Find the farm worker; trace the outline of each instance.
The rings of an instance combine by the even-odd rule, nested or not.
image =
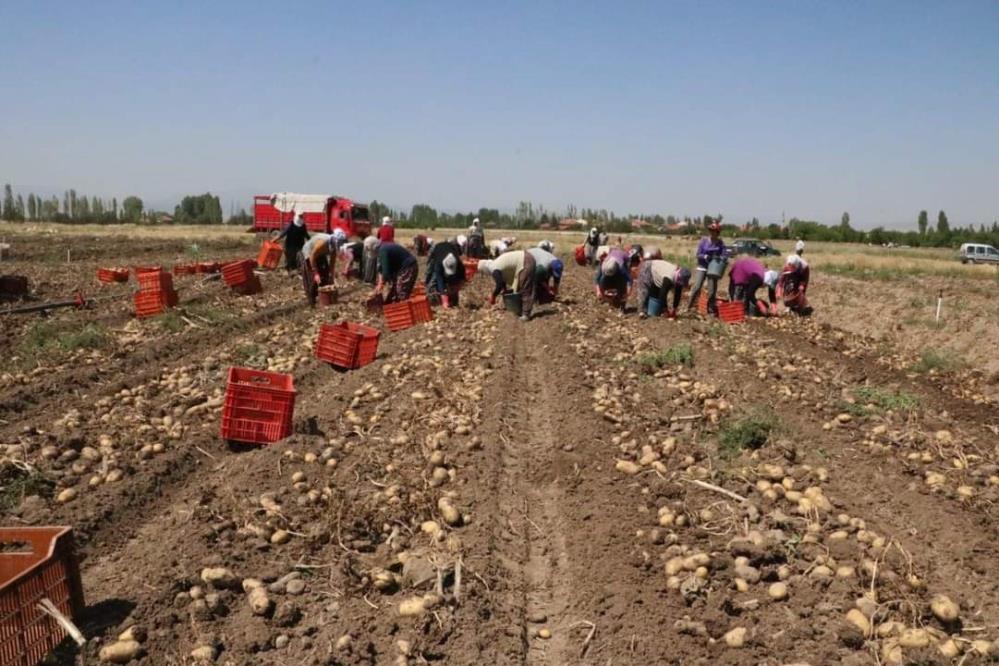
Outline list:
[[[377,275],[377,270],[378,248],[380,241],[374,236],[369,236],[363,240],[362,268],[363,272],[363,281],[370,284],[375,284]]]
[[[597,296],[604,299],[612,289],[617,294],[613,302],[619,306],[623,314],[626,308],[627,293],[632,281],[628,265],[628,258],[626,252],[620,248],[613,248],[608,251],[607,255],[599,265],[595,279]]]
[[[771,308],[765,306],[761,311],[757,304],[756,293],[758,289],[766,284],[766,266],[758,260],[752,257],[743,257],[733,263],[729,276],[729,298],[733,301],[742,301],[747,315],[757,314],[765,317]],[[774,305],[777,301],[775,292],[772,287],[769,291],[769,302]]]
[[[721,225],[715,221],[708,226],[709,236],[701,238],[696,250],[697,264],[696,274],[688,306],[688,310],[693,308],[706,279],[709,283],[708,300],[708,313],[717,313],[716,299],[719,276],[707,276],[709,265],[713,260],[723,260],[727,254],[724,243],[720,237]]]
[[[428,293],[435,292],[440,295],[442,305],[446,308],[458,305],[459,289],[466,278],[464,265],[461,260],[462,255],[460,247],[455,243],[445,241],[435,245],[428,258],[425,283]]]
[[[377,250],[379,276],[379,282],[376,286],[376,292],[383,293],[384,303],[390,303],[408,299],[411,293],[416,280],[418,267],[417,259],[410,252],[400,245],[391,242],[379,243]]]
[[[279,241],[284,239],[284,249],[286,264],[286,270],[290,273],[298,268],[298,255],[302,248],[310,237],[305,224],[304,214],[300,212],[294,216],[293,221],[286,226],[276,238]]]
[[[762,316],[777,316],[778,312],[778,299],[776,295],[776,291],[780,275],[779,271],[771,270],[767,270],[764,275],[764,285],[769,289],[769,307],[761,300],[757,300],[757,312]]]
[[[536,299],[541,305],[553,301],[557,295],[564,267],[563,263],[552,253],[540,248],[530,248],[528,251],[535,260],[535,289]]]
[[[474,218],[471,225],[468,230],[468,237],[466,250],[469,257],[474,258],[481,258],[485,256],[486,252],[485,239],[483,230],[479,218]]]
[[[584,243],[586,251],[586,260],[588,265],[594,265],[597,261],[597,257],[596,253],[597,249],[600,244],[600,233],[598,229],[594,227],[589,230],[585,243]]]
[[[794,251],[799,256],[803,255],[805,248],[805,244],[802,239],[798,239],[795,245]]]
[[[389,216],[384,216],[382,219],[382,223],[377,232],[377,236],[378,240],[384,243],[390,243],[394,242],[394,228],[392,220]]]
[[[413,236],[413,246],[417,256],[426,256],[429,250],[429,239],[424,235],[418,234]]]
[[[785,304],[792,312],[804,316],[811,314],[812,309],[808,304],[806,293],[810,276],[809,264],[799,254],[792,254],[787,259],[784,267],[778,280],[776,294],[778,298],[782,298]]]
[[[549,240],[541,240],[537,245],[537,247],[546,251],[553,254],[555,253],[555,244]]]
[[[479,262],[478,271],[491,276],[494,281],[494,289],[489,300],[490,304],[495,304],[498,296],[509,291],[520,294],[522,306],[521,320],[525,321],[529,320],[533,309],[535,293],[535,259],[528,251],[510,251],[494,259]]]
[[[663,304],[664,311],[670,318],[674,318],[681,299],[683,289],[689,284],[691,275],[690,270],[660,259],[649,259],[641,263],[636,281],[637,303],[641,319],[649,315],[649,304],[650,298],[655,298]],[[672,308],[667,308],[667,301],[670,290],[674,291]]]
[[[317,233],[313,235],[301,250],[301,270],[306,297],[310,305],[314,306],[319,287],[332,284],[332,277],[338,245],[336,237],[332,234]]]
[[[662,259],[662,253],[661,249],[655,246],[649,246],[644,249],[643,256],[644,260],[657,259]]]
[[[468,243],[468,237],[464,234],[458,234],[455,239],[456,244],[460,247],[462,251],[462,255],[466,254]]]
[[[503,239],[497,239],[489,243],[491,258],[495,258],[506,252],[509,248],[509,244]]]
[[[363,252],[363,243],[359,241],[343,243],[339,249],[339,257],[343,265],[342,275],[346,278],[353,277],[359,277],[361,272]]]

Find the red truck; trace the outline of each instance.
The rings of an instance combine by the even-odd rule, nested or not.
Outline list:
[[[253,231],[269,231],[282,228],[292,221],[298,212],[303,212],[308,231],[329,233],[338,228],[351,237],[365,238],[371,231],[371,224],[366,206],[356,204],[348,198],[328,195],[314,195],[287,193],[254,196],[254,220]]]

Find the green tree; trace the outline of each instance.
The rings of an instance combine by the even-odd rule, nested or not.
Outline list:
[[[841,221],[840,226],[843,230],[850,230],[850,216],[848,212],[844,212],[841,217]]]
[[[950,231],[949,221],[944,211],[940,210],[938,214],[937,227],[938,233],[944,236],[949,235]]]
[[[918,224],[919,233],[921,236],[925,236],[927,232],[928,226],[928,214],[926,210],[923,210],[919,213],[917,225]]]
[[[134,196],[129,196],[124,199],[122,203],[122,219],[127,222],[136,223],[141,220],[144,206],[141,198]]]
[[[16,198],[15,209],[15,213],[17,221],[21,221],[25,219],[25,203],[23,198],[21,194],[18,194]]]
[[[111,211],[114,220],[118,220],[119,216],[118,206],[118,202],[116,197],[112,197],[112,206]]]
[[[438,212],[431,206],[424,204],[417,204],[412,207],[410,215],[409,223],[412,227],[431,229],[438,226],[439,218]]]
[[[69,189],[69,209],[67,213],[71,219],[75,220],[79,218],[78,217],[79,212],[77,194],[75,189]]]
[[[34,194],[30,192],[27,201],[27,216],[30,221],[34,221],[38,219],[38,203]]]
[[[11,222],[15,219],[15,201],[11,185],[9,183],[4,185],[4,196],[2,206],[0,209],[0,217]]]

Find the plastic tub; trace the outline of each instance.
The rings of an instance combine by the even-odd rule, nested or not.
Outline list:
[[[727,259],[721,258],[715,258],[710,261],[707,268],[707,277],[716,278],[720,278],[724,273],[727,263]]]
[[[647,310],[648,315],[653,316],[659,316],[662,314],[664,307],[664,302],[656,297],[648,297]]]
[[[522,302],[522,297],[520,293],[511,293],[503,295],[504,308],[518,316],[522,314],[523,305]]]

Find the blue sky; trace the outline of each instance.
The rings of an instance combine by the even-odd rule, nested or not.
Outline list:
[[[120,196],[135,193],[159,207],[170,207],[180,195],[210,190],[249,208],[251,194],[276,191],[329,192],[406,207],[422,201],[443,209],[511,208],[522,199],[561,209],[567,204],[625,212],[722,213],[731,221],[780,219],[781,213],[833,223],[847,210],[857,226],[913,226],[919,209],[946,210],[953,225],[999,219],[999,2],[439,2],[435,3],[43,2],[6,0],[0,4],[0,105],[0,180],[25,193],[74,187],[82,193]]]

